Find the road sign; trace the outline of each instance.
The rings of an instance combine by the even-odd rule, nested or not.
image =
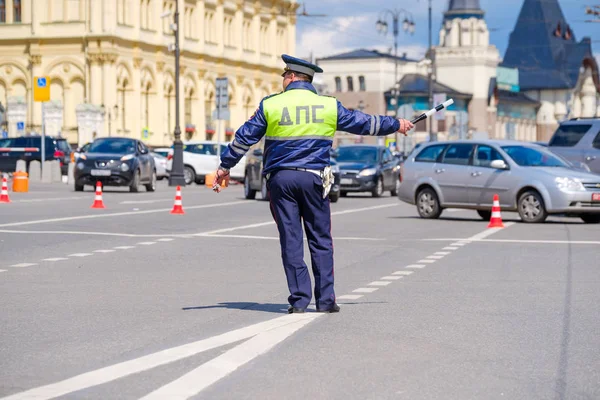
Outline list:
[[[8,132],[4,130],[2,132],[2,138],[8,138]]]
[[[229,119],[229,103],[228,82],[228,78],[216,78],[216,103],[217,119],[222,120]]]
[[[46,76],[39,77],[34,77],[34,101],[39,102],[45,102],[50,100],[50,77]]]
[[[24,131],[25,127],[25,126],[24,122],[17,122],[16,126],[18,131]]]

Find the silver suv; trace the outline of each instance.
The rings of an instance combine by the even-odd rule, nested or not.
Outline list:
[[[600,118],[576,118],[561,123],[553,135],[548,145],[548,149],[574,163],[585,163],[592,173],[600,174]]]

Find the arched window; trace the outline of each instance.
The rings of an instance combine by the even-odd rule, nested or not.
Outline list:
[[[143,87],[142,95],[143,103],[143,114],[144,128],[148,127],[149,129],[149,119],[150,97],[151,85],[149,82],[144,89]]]
[[[170,85],[167,89],[165,93],[166,98],[167,102],[167,133],[170,134],[173,132],[172,119],[173,118],[175,114],[173,109],[174,107],[174,91],[173,86]]]
[[[366,91],[366,85],[364,76],[359,76],[359,90],[362,91]]]
[[[125,78],[118,87],[118,101],[120,110],[121,128],[124,133],[127,129],[127,88],[128,82]]]
[[[338,77],[335,77],[335,80],[336,92],[342,92],[342,86],[341,79],[338,75]]]
[[[13,0],[13,11],[14,9],[13,16],[13,22],[21,22],[22,20],[22,15],[21,0]]]
[[[206,97],[205,102],[205,120],[206,128],[205,126],[206,134],[206,139],[211,141],[215,131],[214,132],[215,127],[212,120],[212,111],[214,108],[214,92],[211,91]]]
[[[351,92],[354,90],[353,87],[353,78],[350,76],[348,76],[347,79],[348,91]]]

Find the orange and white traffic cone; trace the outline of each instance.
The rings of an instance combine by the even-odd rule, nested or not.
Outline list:
[[[98,181],[96,185],[95,199],[93,204],[90,208],[97,208],[102,209],[106,208],[103,202],[102,195],[102,187],[100,182]]]
[[[175,201],[174,202],[174,206],[170,213],[173,214],[185,214],[185,213],[182,206],[182,201],[181,190],[180,186],[177,186],[176,191]]]
[[[0,196],[0,203],[9,203],[11,202],[8,195],[8,185],[6,176],[3,176],[2,180],[2,184]]]
[[[495,193],[493,200],[492,212],[490,222],[488,226],[488,228],[504,228],[504,226],[501,215],[501,211],[499,203],[499,196]]]

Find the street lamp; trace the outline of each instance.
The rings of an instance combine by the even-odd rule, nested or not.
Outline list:
[[[185,186],[185,180],[183,168],[183,144],[181,140],[181,132],[179,118],[179,89],[180,59],[179,36],[179,21],[178,0],[175,0],[175,6],[174,21],[170,26],[174,33],[175,39],[174,45],[169,45],[168,47],[169,51],[174,50],[175,56],[175,120],[173,151],[173,157],[172,166],[169,178],[169,186]],[[172,13],[169,11],[162,14],[160,18],[168,18]]]
[[[404,32],[413,34],[415,29],[415,24],[411,13],[403,9],[396,9],[392,10],[386,9],[380,13],[380,15],[376,23],[376,28],[378,32],[384,35],[387,35],[388,29],[388,25],[386,18],[391,17],[393,25],[394,45],[395,70],[394,77],[394,89],[398,82],[398,46],[399,24],[400,17],[404,15],[404,19],[402,25]],[[398,114],[399,90],[393,90],[395,101],[395,117],[398,118]],[[398,141],[398,132],[395,132],[396,150],[399,150]]]

